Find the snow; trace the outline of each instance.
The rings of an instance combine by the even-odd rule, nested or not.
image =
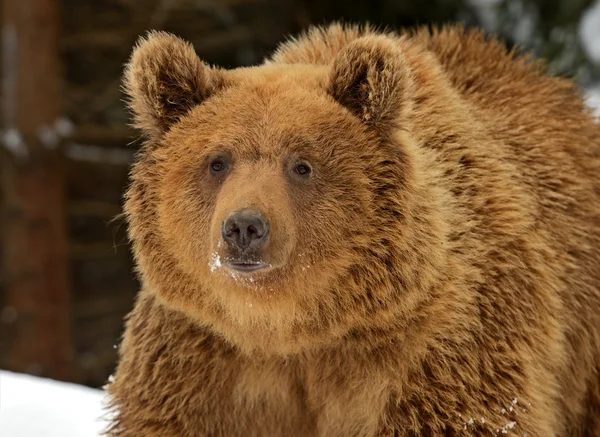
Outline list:
[[[77,161],[84,161],[96,163],[104,163],[112,165],[128,165],[132,162],[134,153],[133,151],[116,148],[107,148],[99,146],[86,144],[81,144],[72,142],[67,144],[65,147],[65,154],[71,159]]]
[[[104,403],[104,396],[102,391],[68,383],[0,370],[0,437],[98,437],[107,423],[100,418],[107,414],[103,409]]]
[[[594,109],[594,112],[597,118],[600,119],[600,84],[596,86],[585,90],[584,94],[586,98],[586,102],[589,107]]]
[[[600,65],[600,0],[596,0],[591,6],[586,9],[580,22],[579,29],[579,35],[584,48],[591,61]],[[600,83],[596,83],[595,85],[584,90],[588,106],[594,109],[596,115],[600,121]]]
[[[600,62],[600,0],[596,0],[594,4],[585,11],[581,20],[579,28],[579,34],[583,45],[590,59],[595,62]]]
[[[221,263],[220,255],[216,252],[214,252],[211,257],[209,264],[210,271],[213,272],[222,266],[222,261]]]
[[[13,128],[9,128],[4,132],[2,140],[5,149],[13,154],[17,158],[21,159],[25,159],[29,156],[29,152],[27,146],[24,142],[21,133],[17,130]]]

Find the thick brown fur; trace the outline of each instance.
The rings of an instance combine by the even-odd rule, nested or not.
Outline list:
[[[478,32],[455,27],[397,35],[334,25],[315,29],[282,45],[264,65],[227,71],[204,65],[187,43],[165,33],[151,33],[137,45],[124,80],[136,124],[148,138],[133,169],[125,209],[143,288],[127,323],[118,370],[108,390],[115,413],[109,436],[415,436],[495,435],[600,437],[600,130],[571,81],[547,76],[539,63],[518,56]],[[228,255],[221,241],[220,225],[229,212],[246,206],[262,211],[272,226],[262,256],[271,267],[255,274],[238,273],[225,267]],[[296,162],[309,163],[313,173],[301,179],[294,171]],[[228,168],[215,175],[208,168],[216,155]]]

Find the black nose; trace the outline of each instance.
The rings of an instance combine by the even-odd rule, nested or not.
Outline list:
[[[228,243],[237,247],[242,250],[246,250],[250,247],[257,248],[263,245],[266,241],[269,229],[269,225],[266,219],[257,211],[250,209],[244,209],[233,212],[223,223],[222,228],[222,235],[224,240]]]

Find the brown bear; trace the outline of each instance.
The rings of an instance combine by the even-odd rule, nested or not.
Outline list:
[[[128,320],[114,382],[108,386],[113,414],[108,435],[121,437],[210,436],[422,436],[493,435],[583,437],[600,436],[600,130],[571,80],[547,76],[541,63],[519,55],[481,33],[456,27],[385,34],[368,28],[335,25],[315,29],[284,44],[261,66],[226,70],[205,65],[188,43],[166,33],[152,32],[137,45],[124,75],[136,126],[148,137],[132,170],[125,210],[143,289]]]

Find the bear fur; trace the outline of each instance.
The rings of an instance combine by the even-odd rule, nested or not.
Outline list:
[[[547,76],[541,63],[507,50],[500,42],[458,27],[390,33],[338,24],[312,30],[281,45],[261,66],[226,70],[205,65],[188,43],[166,33],[153,32],[139,42],[126,69],[124,81],[135,123],[147,139],[133,168],[125,208],[134,253],[143,287],[127,322],[114,381],[108,387],[114,413],[107,435],[120,437],[209,436],[470,436],[499,435],[577,437],[600,437],[600,130],[571,80]],[[222,240],[222,223],[230,212],[249,207],[259,210],[271,223],[267,241],[258,256],[268,266],[250,274],[227,267],[229,253]]]

